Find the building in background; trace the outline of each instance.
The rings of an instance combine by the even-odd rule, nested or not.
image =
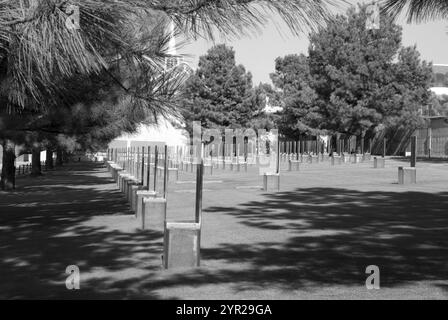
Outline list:
[[[448,156],[448,64],[433,64],[433,73],[432,86],[430,89],[437,97],[439,104],[438,108],[436,108],[432,105],[422,107],[422,114],[426,123],[413,134],[417,136],[417,152],[418,156],[426,157],[447,158]]]
[[[433,64],[433,72],[432,87],[437,89],[438,88],[448,88],[448,64]]]
[[[130,147],[136,147],[142,144],[151,145],[160,145],[176,146],[185,145],[187,142],[187,132],[183,129],[184,125],[172,117],[170,118],[165,118],[160,116],[157,120],[158,124],[144,125],[143,124],[139,126],[136,133],[132,134],[124,134],[113,141],[109,144],[109,148]],[[169,57],[165,58],[164,71],[178,73],[177,76],[186,78],[194,72],[190,65],[185,61],[183,56],[178,54],[175,33],[175,27],[173,22],[171,22],[170,27],[171,37],[168,50]]]

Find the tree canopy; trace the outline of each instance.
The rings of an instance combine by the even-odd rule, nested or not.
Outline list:
[[[277,12],[295,33],[324,23],[329,14],[328,10],[331,0],[287,0],[281,1],[259,0],[195,0],[191,1],[173,0],[154,1],[142,0],[75,0],[71,1],[49,0],[0,0],[0,139],[9,162],[2,170],[9,170],[8,174],[2,172],[2,186],[8,185],[14,160],[14,144],[35,139],[37,143],[56,139],[48,139],[50,134],[61,135],[81,141],[83,137],[91,144],[94,139],[118,136],[120,131],[133,130],[140,121],[155,121],[158,115],[177,114],[176,96],[182,81],[175,71],[171,74],[164,69],[164,60],[170,57],[168,46],[170,35],[167,23],[173,22],[186,37],[213,37],[215,32],[235,36],[254,30],[265,23],[272,11]],[[119,96],[112,104],[107,98],[103,103],[85,100],[84,86],[76,84],[88,83],[100,79],[109,79],[100,86],[93,86],[99,91],[89,95],[103,97],[116,88]],[[80,25],[76,28],[67,28],[67,21],[71,21],[74,8],[79,9]],[[96,110],[103,113],[110,120],[122,116],[115,124],[104,124],[96,114]],[[68,115],[58,122],[53,120],[61,113]],[[100,131],[109,133],[97,135]],[[74,125],[75,118],[80,121]]]
[[[4,101],[10,109],[41,108],[42,99],[54,95],[58,88],[58,78],[84,74],[98,73],[114,64],[118,60],[127,60],[137,66],[144,64],[155,76],[160,70],[156,66],[159,59],[166,56],[166,45],[160,32],[165,29],[151,19],[155,11],[157,16],[163,15],[172,18],[185,33],[195,36],[206,35],[212,36],[215,29],[224,33],[237,34],[243,30],[258,26],[265,21],[267,14],[261,9],[274,9],[283,17],[293,31],[299,32],[302,28],[321,23],[327,15],[327,1],[277,1],[197,0],[188,2],[177,0],[152,1],[138,0],[125,1],[107,0],[76,0],[71,2],[55,0],[30,0],[26,1],[0,0],[0,78]],[[80,12],[80,29],[70,29],[66,26],[68,8],[71,4],[77,6]],[[155,39],[150,35],[154,29],[160,36]],[[152,76],[152,82],[160,78]]]
[[[273,83],[283,91],[285,106],[282,123],[297,130],[293,134],[314,129],[356,135],[371,131],[380,125],[411,127],[417,125],[420,119],[419,113],[421,106],[427,104],[430,94],[428,90],[431,78],[431,65],[421,61],[420,56],[415,47],[403,48],[401,44],[401,28],[385,15],[381,16],[381,28],[377,30],[366,30],[366,6],[361,6],[358,10],[351,8],[346,15],[339,15],[326,26],[311,34],[308,56],[299,56],[295,55],[277,59],[276,64],[276,71],[272,76]]]
[[[235,53],[233,49],[223,44],[212,47],[205,55],[200,57],[198,67],[196,71],[188,80],[184,89],[183,110],[183,114],[187,127],[193,121],[201,121],[202,125],[207,128],[212,128],[231,127],[236,128],[247,126],[255,113],[257,107],[254,103],[253,96],[252,75],[245,70],[244,66],[235,64]]]
[[[413,21],[418,22],[431,20],[438,19],[446,19],[448,16],[448,3],[444,0],[383,0],[383,11],[391,16],[395,17],[404,12],[407,17],[409,22]]]

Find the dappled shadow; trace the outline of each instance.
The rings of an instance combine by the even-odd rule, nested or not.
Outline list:
[[[377,265],[381,270],[381,288],[403,288],[397,297],[405,297],[409,285],[426,286],[427,292],[440,290],[447,293],[448,281],[448,218],[447,213],[448,193],[430,194],[418,192],[360,192],[346,189],[326,188],[310,188],[266,195],[266,200],[248,202],[237,207],[215,207],[205,209],[204,215],[233,216],[246,227],[247,234],[268,231],[278,234],[279,241],[275,235],[266,240],[241,243],[229,241],[212,246],[206,246],[202,250],[202,268],[169,274],[164,277],[155,277],[148,281],[139,281],[139,290],[175,290],[181,288],[190,288],[194,290],[210,290],[211,298],[219,298],[210,287],[237,292],[276,290],[288,293],[288,297],[294,297],[294,292],[310,292],[327,288],[347,288],[356,294],[365,294],[366,266]],[[123,287],[133,287],[137,280],[126,279],[119,282]]]
[[[378,265],[381,269],[381,288],[397,288],[424,281],[435,281],[438,289],[447,293],[448,265],[448,193],[398,192],[363,192],[340,188],[306,188],[257,196],[258,201],[250,201],[237,205],[204,208],[204,217],[223,228],[239,225],[248,235],[269,234],[266,238],[254,236],[245,242],[232,238],[230,228],[220,243],[203,237],[202,265],[199,269],[161,272],[162,233],[139,230],[124,198],[115,188],[109,176],[100,165],[91,164],[81,171],[79,167],[52,172],[29,183],[24,180],[15,193],[0,193],[0,298],[168,298],[196,298],[189,290],[210,290],[210,298],[220,298],[214,294],[216,288],[233,292],[252,290],[259,292],[272,288],[291,293],[329,287],[364,288],[367,265]],[[73,263],[81,268],[81,290],[77,292],[65,290],[65,268]]]
[[[287,233],[289,239],[285,242],[263,242],[247,244],[224,243],[217,247],[202,250],[203,258],[207,260],[218,260],[245,265],[241,270],[221,270],[203,274],[204,282],[213,281],[234,283],[244,289],[251,288],[260,288],[271,285],[292,289],[332,285],[362,285],[366,279],[365,268],[369,265],[377,265],[381,268],[382,287],[392,287],[418,281],[448,279],[448,193],[430,194],[418,192],[393,193],[389,192],[361,192],[343,189],[323,188],[312,188],[267,195],[267,201],[252,201],[238,207],[216,207],[206,209],[207,214],[232,215],[247,227]],[[200,281],[201,277],[194,276],[195,281]]]
[[[152,231],[144,231],[137,229],[137,224],[123,196],[116,190],[104,168],[100,164],[83,163],[69,166],[34,179],[20,179],[16,192],[0,194],[0,298],[124,298],[133,296],[133,292],[129,287],[125,293],[112,283],[115,278],[132,274],[137,270],[147,272],[160,269],[160,259],[153,258],[160,256],[162,245],[162,233]],[[70,265],[78,265],[81,271],[81,292],[70,291],[65,288],[66,268]],[[104,224],[92,224],[92,218],[105,219]],[[146,298],[157,298],[149,293]],[[108,278],[108,274],[115,275]]]

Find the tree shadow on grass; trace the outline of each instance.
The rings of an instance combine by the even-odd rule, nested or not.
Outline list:
[[[236,243],[232,240],[212,246],[205,244],[202,250],[203,268],[178,272],[160,272],[161,234],[129,227],[132,213],[121,194],[110,186],[110,178],[98,167],[93,166],[84,173],[77,171],[72,178],[69,170],[39,188],[35,184],[25,185],[14,196],[0,197],[0,298],[167,298],[167,293],[174,292],[185,298],[194,298],[194,295],[182,296],[182,291],[169,290],[189,287],[194,290],[207,285],[226,287],[236,291],[276,289],[283,290],[311,290],[332,286],[340,286],[364,288],[367,265],[379,265],[381,272],[381,287],[395,288],[422,281],[446,281],[448,277],[448,192],[435,194],[416,192],[362,192],[339,188],[311,188],[265,195],[263,201],[251,201],[237,206],[205,208],[204,215],[228,216],[245,226],[248,233],[270,232],[273,236],[250,243]],[[81,291],[68,291],[65,287],[65,268],[73,263],[81,268]],[[107,220],[97,225],[89,223],[92,217],[103,217]],[[447,285],[439,282],[438,288],[446,292]]]
[[[260,290],[274,288],[285,290],[311,290],[331,286],[354,286],[363,289],[367,276],[365,272],[367,265],[378,265],[381,272],[381,284],[383,288],[394,288],[422,281],[448,281],[448,192],[435,194],[416,192],[393,193],[389,192],[364,192],[335,188],[297,189],[293,192],[283,192],[267,195],[266,201],[252,201],[237,207],[215,207],[204,210],[206,215],[231,215],[247,227],[249,233],[264,230],[288,234],[286,242],[269,241],[253,243],[223,243],[215,247],[201,249],[204,264],[220,261],[222,268],[214,269],[203,268],[195,272],[179,275],[155,284],[160,287],[183,285],[199,286],[211,283],[231,285],[237,291],[251,289]]]
[[[114,285],[115,281],[121,277],[130,277],[134,274],[144,274],[160,269],[160,257],[162,233],[137,229],[138,225],[123,196],[110,184],[111,180],[103,168],[97,164],[84,165],[86,171],[80,172],[80,165],[70,167],[55,171],[36,179],[22,179],[20,186],[15,192],[0,194],[0,298],[13,299],[27,298],[36,299],[61,298],[65,299],[80,298],[123,298],[136,296],[131,288],[121,288]],[[66,289],[65,281],[68,276],[65,272],[68,265],[77,265],[81,272],[81,290],[70,291]],[[108,228],[102,224],[91,224],[91,218],[99,218],[116,225]],[[158,298],[148,291],[145,298]]]

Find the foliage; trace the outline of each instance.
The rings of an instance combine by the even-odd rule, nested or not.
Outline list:
[[[284,135],[292,137],[302,134],[315,134],[319,124],[321,116],[318,109],[314,103],[317,98],[315,91],[311,87],[312,78],[310,73],[308,57],[302,54],[300,55],[288,55],[282,58],[277,58],[275,62],[275,72],[271,74],[272,81],[276,87],[282,91],[284,109],[278,121],[278,125],[280,130]]]
[[[235,53],[232,48],[222,44],[213,47],[208,51],[206,55],[200,57],[198,68],[186,83],[183,95],[183,115],[188,129],[191,125],[192,121],[200,121],[203,127],[210,128],[217,128],[230,127],[235,128],[246,127],[256,111],[256,105],[254,105],[252,86],[252,75],[245,70],[244,66],[235,64]]]
[[[257,131],[259,129],[264,129],[268,131],[272,129],[277,129],[277,124],[279,120],[279,117],[277,113],[270,113],[265,110],[267,106],[274,107],[283,107],[281,99],[280,93],[273,88],[270,84],[261,83],[253,89],[252,101],[252,105],[256,106],[253,116],[250,120],[249,127]]]
[[[168,50],[169,37],[167,24],[173,20],[180,31],[193,38],[201,36],[212,37],[215,29],[223,34],[240,35],[244,30],[255,29],[265,22],[270,10],[277,11],[295,33],[320,24],[328,17],[328,5],[332,1],[318,0],[284,0],[280,1],[258,0],[193,0],[189,1],[173,0],[75,0],[71,1],[51,0],[0,0],[0,142],[4,145],[15,143],[32,145],[65,140],[91,146],[112,138],[121,132],[135,129],[136,125],[144,121],[155,121],[158,115],[176,114],[176,95],[183,81],[176,72],[166,73],[163,67],[165,59],[169,57]],[[93,86],[101,91],[95,92],[88,91],[90,96],[106,97],[104,101],[88,101],[84,92],[85,86],[74,85],[105,78],[109,81],[103,86]],[[80,11],[80,29],[71,29],[66,27],[69,5],[76,5]],[[114,103],[109,103],[106,95],[116,88],[119,94]],[[12,172],[2,174],[3,185],[10,185]],[[109,122],[105,123],[98,114],[103,115]],[[15,157],[8,156],[11,162]]]
[[[290,56],[276,60],[276,71],[272,76],[274,84],[283,90],[286,109],[282,118],[285,127],[291,127],[298,130],[289,134],[317,129],[354,135],[360,135],[366,132],[373,132],[378,126],[411,127],[418,125],[420,120],[419,113],[421,106],[427,104],[430,94],[428,90],[431,79],[431,65],[421,61],[420,56],[415,47],[401,48],[401,29],[387,16],[381,16],[381,28],[377,30],[366,30],[365,25],[366,17],[365,6],[360,6],[359,11],[352,7],[345,16],[339,15],[326,26],[311,34],[308,57],[302,56]]]
[[[434,94],[432,94],[428,110],[424,110],[424,115],[431,116],[448,116],[448,95],[440,95],[438,96]]]
[[[153,14],[171,17],[186,32],[195,36],[204,34],[211,35],[214,27],[224,33],[240,33],[243,27],[253,27],[262,24],[266,16],[253,3],[257,2],[263,8],[276,9],[294,31],[299,31],[301,25],[306,26],[321,22],[326,16],[326,1],[269,1],[201,0],[187,1],[173,0],[155,1],[133,0],[128,1],[104,0],[74,0],[69,3],[79,7],[81,20],[79,29],[75,30],[66,28],[68,2],[57,0],[32,0],[26,1],[0,0],[0,78],[3,95],[9,109],[41,108],[42,100],[57,93],[59,88],[56,76],[68,78],[78,74],[98,73],[112,64],[118,59],[130,59],[136,65],[144,63],[147,68],[152,67],[152,81],[156,82],[158,70],[155,65],[162,58],[166,57],[166,45],[159,41],[144,41],[148,24],[150,29],[154,28],[154,23],[142,24],[142,22],[155,21],[149,17]],[[128,41],[140,37],[140,42]],[[164,30],[158,27],[158,31]]]
[[[419,22],[437,19],[446,19],[448,16],[448,5],[446,0],[383,0],[383,11],[388,14],[394,17],[405,11],[409,21]]]

